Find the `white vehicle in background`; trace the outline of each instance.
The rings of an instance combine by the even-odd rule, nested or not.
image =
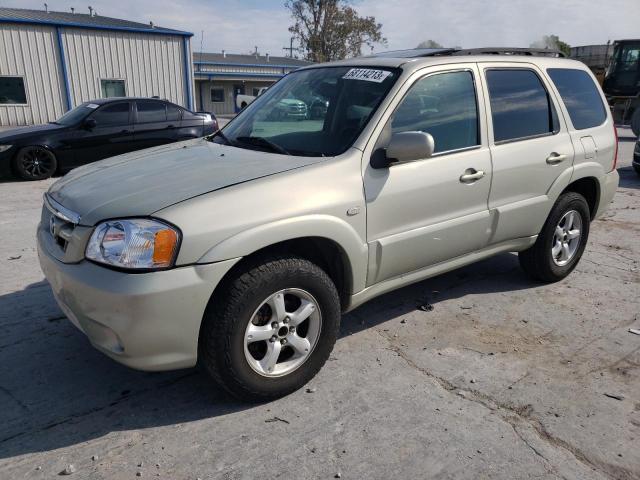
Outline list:
[[[259,96],[263,94],[269,87],[262,87],[258,89],[258,95],[238,94],[236,96],[236,107],[241,110],[243,109],[255,100]]]

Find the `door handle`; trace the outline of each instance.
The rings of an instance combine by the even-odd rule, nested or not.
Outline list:
[[[130,133],[130,130],[126,129],[123,130],[122,129],[120,133]]]
[[[461,175],[459,179],[461,183],[471,183],[477,181],[485,176],[485,171],[476,171],[475,169],[471,168],[467,169],[463,175]]]
[[[555,165],[560,163],[566,159],[567,159],[567,155],[565,154],[559,154],[555,152],[552,152],[546,159],[546,163],[550,165]]]

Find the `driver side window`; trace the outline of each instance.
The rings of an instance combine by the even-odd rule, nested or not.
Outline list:
[[[435,147],[434,153],[443,152],[476,146],[480,144],[476,95],[474,81],[472,73],[468,71],[459,71],[433,74],[418,80],[410,89],[395,112],[391,124],[392,132],[420,131],[431,134],[434,139]]]

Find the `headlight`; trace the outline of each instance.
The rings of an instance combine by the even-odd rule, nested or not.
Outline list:
[[[106,221],[97,225],[88,243],[85,254],[86,258],[100,263],[128,269],[156,269],[169,267],[173,264],[178,248],[180,233],[177,229],[159,221],[147,219],[124,219]]]
[[[12,145],[0,145],[0,153],[4,152],[12,148]]]

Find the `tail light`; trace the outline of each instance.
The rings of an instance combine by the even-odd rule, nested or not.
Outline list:
[[[615,125],[614,123],[613,130],[614,130],[615,144],[614,154],[613,163],[611,171],[615,170],[617,165],[618,155],[618,137],[617,130]]]

